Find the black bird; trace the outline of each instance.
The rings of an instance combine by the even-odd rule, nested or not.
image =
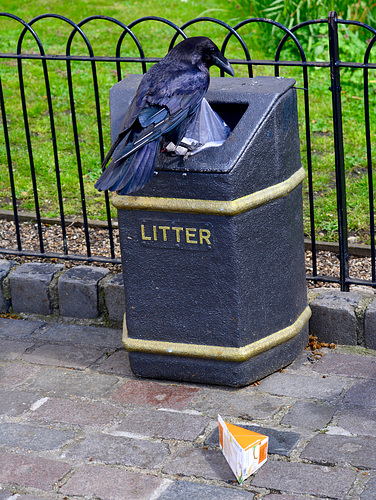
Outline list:
[[[164,144],[171,142],[179,144],[196,113],[208,88],[210,79],[209,68],[214,64],[234,77],[233,68],[214,43],[208,37],[192,37],[184,40],[178,44],[161,60],[149,69],[142,79],[135,96],[127,110],[118,136],[107,155],[102,165],[104,169],[115,150],[117,150],[112,160],[95,185],[99,191],[109,190],[124,195],[141,189],[151,178],[153,174],[156,154],[160,152]]]

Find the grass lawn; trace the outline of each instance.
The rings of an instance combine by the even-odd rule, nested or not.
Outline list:
[[[318,239],[336,240],[337,225],[331,102],[329,70],[325,68],[311,68],[309,72],[310,85],[311,121],[315,207]],[[344,128],[350,233],[358,236],[360,241],[368,242],[368,188],[361,71],[344,70],[342,85]],[[57,216],[59,211],[56,190],[56,175],[54,151],[51,139],[51,125],[42,62],[34,60],[22,60],[28,119],[37,187],[42,216]],[[93,75],[90,63],[73,60],[71,67],[81,163],[89,218],[105,219],[104,195],[95,191],[93,185],[100,173],[101,154],[93,89]],[[81,217],[81,198],[69,98],[67,65],[65,61],[47,61],[48,73],[51,89],[59,167],[65,213],[69,216]],[[0,68],[5,104],[17,198],[21,209],[33,211],[35,207],[29,158],[24,129],[19,81],[17,75],[17,60],[1,59]],[[47,13],[59,14],[77,22],[91,15],[110,16],[126,24],[145,15],[156,15],[156,3],[150,0],[139,2],[86,1],[41,1],[33,3],[0,0],[0,11],[8,12],[29,21],[36,16]],[[175,1],[158,4],[158,16],[166,18],[179,25],[195,17],[209,15],[234,25],[240,20],[235,4],[226,0],[212,1]],[[96,56],[115,55],[116,42],[122,31],[121,27],[107,20],[99,19],[83,27]],[[66,42],[72,28],[68,23],[55,19],[42,19],[33,26],[47,54],[65,54]],[[159,57],[164,55],[173,32],[172,28],[162,23],[151,22],[134,28],[147,57]],[[118,79],[115,63],[97,62],[96,67],[105,152],[110,145],[108,90]],[[15,52],[18,38],[22,30],[18,22],[0,16],[0,52]],[[10,209],[12,205],[4,140],[0,144],[0,208]],[[264,41],[270,40],[270,33],[263,32],[263,40],[253,25],[241,32],[249,46],[253,59],[267,59],[271,56],[263,50]],[[214,23],[201,23],[186,30],[187,35],[205,34],[221,45],[226,30]],[[303,91],[298,90],[299,113],[303,164],[306,165],[306,153],[303,106]],[[76,36],[72,42],[71,55],[88,55],[88,49],[80,37]],[[128,35],[122,46],[121,56],[138,56],[137,49]],[[38,53],[38,46],[30,34],[26,34],[21,52]],[[296,77],[298,88],[303,86],[300,69],[281,69],[281,76]],[[375,122],[375,90],[376,76],[371,74],[371,124]],[[235,40],[230,43],[227,54],[228,58],[242,58],[242,51]],[[129,73],[141,73],[141,65],[122,63],[122,79]],[[309,217],[306,187],[305,194],[305,230],[309,232]],[[273,74],[271,68],[256,66],[254,74]],[[235,65],[236,76],[246,76],[245,66]],[[328,56],[322,53],[317,56],[328,61]],[[375,143],[375,131],[373,126],[372,136]],[[290,50],[287,59],[294,57]],[[324,36],[317,31],[317,39]],[[4,127],[0,124],[0,137]],[[214,68],[212,75],[218,74]]]

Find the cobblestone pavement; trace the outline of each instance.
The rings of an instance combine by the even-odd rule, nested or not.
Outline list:
[[[61,324],[34,320],[0,319],[0,500],[79,499],[144,500],[215,499],[248,500],[262,498],[271,500],[332,499],[376,500],[376,352],[358,347],[340,347],[336,350],[323,350],[315,356],[305,350],[293,364],[254,385],[239,389],[140,379],[132,375],[126,352],[121,345],[121,331],[99,327]],[[270,437],[268,462],[242,485],[238,485],[218,446],[217,413],[230,422],[258,429]]]

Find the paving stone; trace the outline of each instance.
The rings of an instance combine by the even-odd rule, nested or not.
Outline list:
[[[16,341],[4,339],[1,339],[0,360],[13,360],[20,359],[27,349],[31,348],[35,344],[32,342],[20,341]]]
[[[67,457],[77,458],[85,460],[90,459],[108,464],[113,464],[151,468],[158,466],[163,459],[169,455],[168,447],[165,444],[141,439],[134,439],[127,437],[117,435],[101,434],[88,434],[84,440],[67,452]]]
[[[312,499],[313,500],[318,497],[307,496],[305,495],[303,496],[291,494],[269,494],[271,495],[267,495],[263,498],[266,500],[308,500]]]
[[[156,437],[168,439],[172,439],[194,441],[198,436],[202,434],[209,421],[206,417],[178,412],[173,412],[161,410],[153,410],[146,408],[139,408],[130,412],[124,420],[116,427],[116,431],[128,432],[146,436]]]
[[[129,378],[134,378],[130,365],[128,352],[124,348],[115,352],[109,356],[104,359],[99,361],[95,368],[97,371],[105,373],[114,374]]]
[[[351,470],[341,468],[325,467],[317,465],[298,463],[275,461],[267,461],[259,470],[251,481],[252,486],[271,489],[283,492],[290,492],[300,494],[309,494],[324,497],[337,498],[342,500],[350,489],[355,479],[355,473]]]
[[[74,345],[62,345],[47,343],[35,348],[32,352],[26,353],[21,358],[30,363],[49,365],[53,365],[62,367],[84,369],[90,366],[106,353],[106,349],[102,347],[98,347],[87,345],[76,346]]]
[[[338,435],[318,434],[311,440],[303,451],[300,457],[319,463],[343,464],[342,463],[350,464],[355,467],[371,468],[376,468],[376,438],[370,437],[369,438]]]
[[[54,450],[59,448],[68,441],[75,437],[75,433],[70,431],[57,430],[49,428],[32,426],[27,424],[5,423],[0,423],[0,446],[5,446],[9,448],[21,448],[25,450],[43,451],[48,450]]]
[[[236,479],[226,460],[220,450],[212,450],[188,447],[178,447],[174,452],[164,463],[162,467],[163,472],[170,474],[178,474],[184,476],[193,476],[202,478],[219,480],[224,481],[231,481]]]
[[[16,339],[27,338],[32,334],[36,332],[46,324],[46,323],[42,321],[22,320],[18,320],[6,318],[0,318],[0,337],[6,337],[12,339]]]
[[[10,497],[8,495],[7,500],[46,500],[51,499],[51,497],[31,495],[24,495],[16,494]],[[1,500],[1,495],[0,498]]]
[[[36,401],[36,395],[28,392],[22,391],[18,391],[0,390],[0,415],[16,416],[21,415],[24,411],[29,410],[31,405]]]
[[[116,384],[118,379],[113,376],[69,370],[48,368],[42,371],[35,380],[27,385],[28,390],[37,391],[41,397],[48,396],[52,396],[56,395],[60,397],[69,396],[79,396],[91,398],[104,397],[112,388]]]
[[[364,489],[364,490],[360,496],[360,500],[376,500],[376,477],[372,477],[374,478],[370,479]]]
[[[204,413],[211,417],[216,419],[219,413],[222,417],[229,416],[237,417],[249,420],[268,419],[283,407],[282,406],[289,403],[288,399],[266,395],[261,395],[254,391],[238,391],[234,392],[226,391],[212,390],[205,395],[199,400],[193,402],[190,406],[196,410]]]
[[[27,365],[14,362],[12,363],[4,363],[0,365],[0,386],[4,388],[13,388],[21,385],[28,381],[31,377],[37,373],[40,369],[39,367],[31,365]]]
[[[105,277],[109,273],[108,269],[92,266],[82,266],[74,267],[65,272],[59,279],[58,286],[60,313],[63,316],[81,318],[93,319],[99,316],[99,300],[98,287],[99,281]]]
[[[254,432],[260,433],[269,437],[268,448],[268,454],[276,454],[285,456],[289,456],[291,452],[301,437],[300,434],[294,432],[280,431],[273,429],[251,425],[239,425],[239,426]],[[204,444],[213,445],[219,445],[219,432],[218,427],[212,431],[212,432]]]
[[[103,285],[104,292],[105,296],[105,303],[108,313],[110,321],[117,323],[122,323],[125,310],[125,295],[123,277],[122,273],[119,273],[107,280],[104,280]]]
[[[353,434],[358,435],[371,436],[376,437],[376,410],[368,410],[364,408],[355,409],[341,410],[338,416],[338,426],[343,429]]]
[[[196,483],[188,481],[176,481],[168,487],[168,488],[157,500],[187,500],[191,499],[216,500],[252,500],[254,497],[254,493],[247,491],[240,491],[234,488],[228,488]]]
[[[303,350],[292,363],[285,368],[285,372],[294,372],[294,373],[298,371],[306,372],[311,369],[312,363],[310,362],[311,352],[310,350]]]
[[[345,405],[351,405],[376,410],[376,384],[374,380],[368,380],[370,381],[360,382],[352,386],[346,393],[343,401]]]
[[[67,399],[59,398],[51,398],[32,412],[31,417],[40,420],[52,422],[62,422],[75,425],[88,426],[102,426],[111,422],[119,412],[119,409],[109,404],[71,401]]]
[[[60,264],[30,262],[17,267],[10,275],[10,286],[12,301],[12,308],[15,313],[24,312],[37,314],[48,315],[53,312],[54,306],[52,296],[50,289],[50,285],[54,276],[59,272],[63,270],[64,266]]]
[[[9,483],[16,484],[20,486],[38,488],[45,491],[53,490],[53,486],[67,474],[71,468],[69,464],[61,461],[57,461],[49,460],[30,455],[26,456],[16,454],[4,453],[0,454],[0,483]]]
[[[59,491],[64,495],[70,495],[88,498],[96,498],[116,500],[123,500],[127,498],[134,500],[150,500],[159,498],[159,492],[163,492],[166,487],[170,484],[169,480],[159,478],[144,474],[137,474],[117,469],[100,466],[85,466],[76,472]]]
[[[88,326],[61,324],[54,324],[47,327],[43,333],[39,336],[39,340],[43,341],[72,343],[76,346],[85,345],[92,347],[105,347],[118,348],[122,347],[122,331],[103,327]]]
[[[355,377],[376,379],[376,357],[370,356],[349,355],[340,353],[326,353],[313,367],[314,371],[324,374],[331,374],[342,375],[350,377]]]
[[[310,333],[318,337],[321,341],[349,345],[357,345],[358,325],[355,310],[362,297],[357,292],[324,291],[317,298],[310,303],[312,314],[309,325]]]
[[[313,399],[329,401],[335,401],[341,394],[345,387],[346,383],[343,379],[333,376],[325,378],[302,375],[297,375],[286,373],[276,373],[260,382],[259,391],[282,396],[286,396],[303,399]]]
[[[4,294],[4,290],[3,286],[5,278],[7,277],[11,269],[17,265],[19,265],[15,262],[4,259],[1,259],[0,262],[0,313],[8,313],[10,305],[10,301]]]
[[[331,420],[336,410],[336,407],[332,405],[325,405],[316,403],[301,401],[297,401],[283,418],[281,424],[288,425],[304,429],[318,430],[326,426]]]
[[[200,391],[198,388],[192,388],[181,385],[164,384],[145,380],[143,381],[131,381],[127,382],[116,391],[112,396],[115,401],[125,404],[133,404],[151,406],[158,408],[167,408],[179,410],[183,410]]]

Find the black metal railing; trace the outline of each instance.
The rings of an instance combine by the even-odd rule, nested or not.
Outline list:
[[[0,184],[0,215],[12,220],[14,235],[0,245],[0,254],[96,262],[120,263],[116,239],[116,222],[107,192],[102,198],[87,196],[88,183],[84,180],[92,174],[85,163],[100,165],[109,144],[109,113],[107,99],[109,87],[121,79],[125,72],[146,72],[148,65],[159,60],[164,54],[146,56],[145,45],[140,41],[144,26],[154,23],[167,29],[168,35],[164,52],[171,48],[179,37],[188,37],[192,28],[206,35],[205,27],[209,24],[221,31],[221,49],[233,65],[241,70],[245,65],[247,75],[253,78],[254,68],[271,67],[276,77],[283,70],[301,71],[302,97],[299,112],[303,122],[302,131],[307,181],[308,214],[310,221],[311,272],[306,277],[312,282],[330,282],[340,284],[341,290],[348,290],[351,284],[362,284],[376,286],[376,262],[375,245],[372,142],[370,103],[369,73],[376,69],[376,64],[370,62],[371,51],[376,41],[376,30],[363,23],[338,19],[336,12],[330,12],[328,18],[303,22],[289,29],[270,19],[258,18],[246,19],[233,26],[209,17],[193,19],[180,27],[167,20],[153,16],[144,17],[127,25],[115,19],[104,16],[91,16],[76,24],[63,16],[48,14],[39,16],[27,22],[9,13],[0,13],[0,23],[13,23],[19,30],[14,47],[6,51],[0,45],[0,101],[4,147],[0,149],[0,164],[2,180]],[[349,262],[345,158],[344,151],[341,78],[344,68],[363,71],[362,80],[369,208],[369,224],[371,272],[370,280],[352,277]],[[332,111],[335,187],[337,195],[338,242],[339,275],[319,274],[317,262],[319,244],[316,240],[315,215],[315,191],[312,161],[310,82],[309,73],[310,68],[327,68],[332,100],[326,104]],[[48,118],[47,132],[50,154],[47,166],[54,168],[57,218],[46,217],[47,208],[41,205],[39,186],[41,175],[40,159],[36,162],[37,151],[32,128],[34,118],[30,118],[30,100],[43,98],[46,104],[43,112]],[[255,23],[272,26],[277,45],[274,58],[266,60],[252,60],[249,44],[242,32]],[[370,35],[362,62],[341,60],[338,28],[346,25],[361,28]],[[18,164],[27,161],[33,198],[26,207],[35,220],[37,247],[26,244],[21,220],[26,217],[25,206],[17,190]],[[326,60],[307,60],[300,33],[305,29],[326,26],[329,51]],[[111,50],[114,54],[96,55],[88,33],[94,23],[107,23],[118,32]],[[57,53],[45,49],[40,34],[46,21],[61,22],[67,29],[65,49]],[[51,82],[51,69],[60,60],[65,64],[64,77],[67,87],[67,108],[62,112],[56,110],[59,93]],[[106,247],[92,252],[92,219],[96,218],[92,205],[102,205],[100,217],[106,220]],[[77,170],[77,195],[67,191],[62,180],[66,173],[61,159],[67,156],[74,162]],[[87,110],[79,109],[77,94],[83,89],[76,72],[90,79],[91,104]],[[60,230],[60,251],[51,251],[45,246],[46,232],[52,223],[58,223]],[[85,251],[71,251],[72,245],[67,229],[72,225],[82,225]],[[88,156],[84,131],[80,130],[82,116],[89,113],[95,124],[90,133],[95,145]],[[41,64],[39,83],[31,90],[27,83],[28,69],[25,65],[32,62]],[[61,145],[60,135],[69,128],[72,139],[73,148],[67,152]],[[18,114],[13,110],[8,116],[8,110],[16,99],[21,102],[22,125],[12,116]],[[288,43],[294,45],[297,56],[294,60],[281,58]],[[66,111],[70,117],[70,126],[57,127],[55,120]],[[67,213],[67,199],[73,196],[80,200],[71,213]],[[16,72],[18,84],[9,89],[8,79],[11,71]],[[104,73],[114,76],[103,84],[99,75]],[[24,130],[21,139],[13,120]],[[26,155],[20,157],[20,150],[27,151]]]

